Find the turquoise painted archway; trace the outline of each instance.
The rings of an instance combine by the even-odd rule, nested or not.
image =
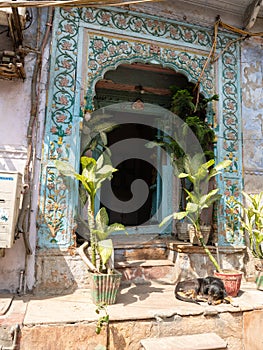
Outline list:
[[[102,78],[107,70],[115,69],[119,64],[137,62],[155,62],[171,68],[186,75],[190,81],[197,82],[211,48],[213,37],[213,29],[194,26],[151,16],[133,13],[122,10],[81,8],[68,9],[57,9],[53,31],[49,88],[41,181],[41,192],[39,214],[38,244],[40,248],[53,248],[66,249],[73,244],[73,234],[75,227],[75,217],[77,205],[77,184],[73,181],[65,180],[58,176],[53,163],[56,159],[68,160],[77,170],[79,165],[80,147],[80,133],[82,122],[82,114],[84,110],[92,111],[96,82]],[[219,103],[211,108],[208,114],[208,120],[213,126],[217,136],[216,156],[218,161],[225,159],[232,159],[232,167],[217,180],[221,193],[238,195],[242,187],[242,154],[239,63],[240,55],[239,45],[230,34],[220,33],[217,40],[218,60],[205,69],[201,84],[201,90],[206,97],[216,93],[220,96]],[[218,220],[218,237],[220,245],[228,244],[225,235],[225,224],[223,219]],[[218,217],[225,211],[222,204],[218,210]],[[241,244],[239,237],[234,244]]]

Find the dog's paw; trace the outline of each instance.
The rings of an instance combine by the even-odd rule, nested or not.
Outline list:
[[[228,296],[224,298],[224,303],[226,303],[232,305],[234,307],[239,307],[239,305],[237,301],[233,300],[234,299],[229,296]]]

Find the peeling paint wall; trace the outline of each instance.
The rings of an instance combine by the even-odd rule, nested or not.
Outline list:
[[[242,70],[241,74],[242,78],[242,111],[243,133],[244,185],[246,192],[257,192],[263,189],[263,105],[263,38],[251,38],[242,43],[242,56],[241,60]]]
[[[31,26],[23,32],[24,38],[23,45],[32,50],[25,56],[25,65],[26,77],[25,81],[19,80],[8,80],[0,79],[0,104],[1,108],[0,119],[0,171],[18,171],[24,175],[24,172],[27,161],[27,132],[30,116],[31,106],[32,78],[38,55],[35,51],[37,34],[37,22],[38,17],[44,33],[46,9],[39,12],[32,10],[33,22]],[[41,139],[45,115],[45,101],[49,51],[49,44],[42,60],[42,73],[40,79],[41,81],[38,86],[39,96],[38,94],[39,112],[35,115],[36,119],[33,133],[34,137],[32,142],[36,142],[34,168],[31,169],[34,182],[30,190],[32,206],[30,216],[29,239],[33,254],[27,256],[24,241],[21,233],[19,237],[11,248],[5,249],[5,256],[0,258],[0,291],[8,291],[15,294],[21,286],[23,290],[25,283],[31,290],[35,282],[35,258],[36,236],[36,220],[38,196],[39,177],[39,173],[42,145]],[[10,43],[10,39],[6,33],[0,36],[0,46],[4,51]],[[21,271],[23,271],[24,280],[21,280]],[[25,178],[22,183],[25,184]]]
[[[28,118],[30,111],[30,96],[31,92],[30,79],[31,79],[29,71],[28,76],[25,82],[19,81],[0,81],[0,99],[1,111],[0,120],[1,124],[0,133],[0,170],[9,171],[18,171],[23,174],[27,156],[27,144],[26,135]],[[12,248],[5,250],[5,257],[0,258],[0,270],[1,290],[9,290],[15,293],[19,286],[20,271],[25,269],[25,248],[23,243],[23,239],[20,235],[20,239],[16,241]],[[32,57],[28,56],[26,59],[26,66],[29,67],[32,63]]]

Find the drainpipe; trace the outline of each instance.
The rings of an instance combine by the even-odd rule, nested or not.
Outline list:
[[[17,349],[17,344],[16,344],[17,342],[18,334],[20,330],[20,326],[18,324],[14,326],[11,330],[11,335],[13,339],[13,344],[9,347],[4,346],[0,346],[0,350],[17,350],[18,348]]]

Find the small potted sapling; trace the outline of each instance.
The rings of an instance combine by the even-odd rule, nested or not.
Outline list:
[[[233,236],[237,228],[241,234],[247,238],[248,245],[254,259],[255,268],[257,272],[256,275],[256,283],[258,289],[263,290],[263,191],[255,194],[249,194],[242,190],[243,200],[242,202],[232,196],[227,199],[228,214],[234,216],[231,221],[236,223],[235,227],[231,229],[230,226],[230,232]]]
[[[172,219],[180,220],[187,218],[192,224],[195,237],[214,266],[216,276],[223,279],[228,295],[232,296],[236,296],[239,291],[242,273],[235,271],[225,271],[221,269],[219,261],[213,256],[207,245],[208,238],[205,238],[202,229],[202,224],[201,215],[204,209],[209,208],[212,204],[221,199],[222,195],[218,193],[220,189],[207,190],[209,181],[211,179],[218,175],[224,169],[231,165],[231,160],[226,160],[221,162],[216,165],[214,159],[212,159],[204,163],[201,163],[199,153],[193,157],[186,156],[184,166],[185,172],[178,174],[179,179],[186,178],[192,183],[192,190],[184,189],[187,194],[185,211],[176,212],[168,216],[162,221],[161,225],[163,225]],[[237,284],[233,283],[232,276],[237,279]],[[235,285],[235,290],[230,289]]]
[[[185,211],[176,212],[168,216],[162,221],[161,226],[172,219],[180,220],[187,218],[192,224],[195,237],[199,244],[204,250],[215,267],[216,271],[220,271],[220,267],[219,264],[206,246],[208,238],[205,239],[202,231],[202,226],[201,215],[204,209],[209,208],[212,204],[220,199],[221,195],[218,188],[207,191],[209,180],[219,174],[221,170],[227,167],[231,164],[231,161],[223,161],[216,165],[214,165],[215,161],[212,159],[205,163],[200,163],[200,155],[198,154],[191,158],[188,156],[185,157],[184,166],[185,172],[179,173],[178,178],[186,178],[192,183],[192,191],[185,188],[183,189],[187,194]]]
[[[81,172],[77,173],[69,163],[61,161],[56,161],[55,165],[61,174],[75,178],[81,182],[80,193],[80,197],[87,207],[87,214],[89,234],[89,238],[90,242],[86,241],[78,248],[79,254],[84,262],[88,267],[91,277],[92,298],[95,304],[105,303],[106,304],[111,304],[115,303],[117,292],[120,285],[121,275],[114,267],[114,249],[112,239],[108,238],[113,232],[126,230],[122,224],[116,223],[109,225],[109,218],[106,210],[103,206],[95,215],[95,197],[103,182],[112,178],[113,173],[118,170],[114,168],[103,154],[97,160],[86,156],[81,157]]]

